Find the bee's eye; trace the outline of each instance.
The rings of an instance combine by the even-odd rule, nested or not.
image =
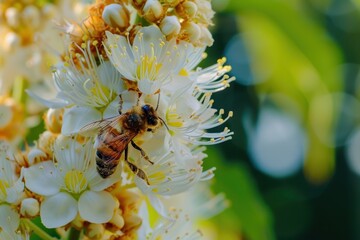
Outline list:
[[[147,104],[142,106],[142,110],[146,113],[149,113],[151,109],[151,106]]]

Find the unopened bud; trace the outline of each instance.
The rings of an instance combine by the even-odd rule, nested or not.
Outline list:
[[[10,27],[14,27],[15,28],[19,26],[20,24],[20,15],[19,10],[13,7],[11,7],[6,10],[5,15],[7,23]]]
[[[206,45],[207,46],[212,46],[212,45],[214,41],[214,40],[211,33],[208,29],[209,28],[207,28],[203,26],[200,27],[201,30],[201,34],[199,42],[202,44]]]
[[[29,217],[33,217],[39,214],[39,203],[36,199],[32,198],[26,198],[21,202],[20,213],[23,216]]]
[[[163,8],[161,4],[158,0],[147,0],[143,8],[143,12],[144,16],[148,21],[153,22],[154,22],[162,17],[163,13]]]
[[[197,42],[200,38],[201,34],[201,30],[199,26],[193,22],[186,22],[182,27],[182,34],[185,35],[186,40],[191,41],[189,42],[193,43]]]
[[[125,222],[120,210],[121,209],[116,209],[116,210],[111,220],[110,219],[110,223],[111,223],[117,227],[118,229],[122,229],[125,224]]]
[[[87,228],[86,230],[86,234],[89,238],[94,239],[102,239],[103,236],[105,232],[105,229],[103,225],[101,224],[90,223]]]
[[[189,1],[186,1],[181,4],[177,5],[175,11],[176,9],[176,13],[181,17],[186,19],[190,19],[194,17],[196,14],[198,10],[198,9],[197,5],[193,2]]]
[[[112,27],[117,27],[123,29],[127,28],[129,25],[129,12],[127,8],[119,4],[110,4],[105,7],[102,14],[102,17],[105,22]]]
[[[180,23],[177,17],[175,16],[167,16],[161,21],[160,26],[161,31],[167,36],[173,36],[179,34],[181,27]]]
[[[126,223],[123,229],[122,229],[125,233],[128,230],[132,229],[136,229],[141,225],[142,221],[142,220],[139,216],[135,215],[130,215],[126,216]]]
[[[30,5],[26,7],[25,8],[22,13],[22,20],[24,24],[34,29],[38,28],[40,26],[41,20],[40,11],[35,7],[36,6]]]
[[[84,221],[78,213],[75,218],[72,222],[73,223],[71,223],[74,228],[77,229],[82,229],[84,226]]]
[[[44,118],[45,125],[48,130],[54,133],[59,133],[61,132],[62,122],[63,113],[63,109],[49,109],[46,114]]]

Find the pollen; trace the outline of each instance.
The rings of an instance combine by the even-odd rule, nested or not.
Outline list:
[[[165,173],[161,171],[157,172],[156,172],[150,175],[149,176],[149,181],[150,181],[152,185],[156,185],[162,183],[166,177],[167,177]],[[153,189],[153,191],[156,191],[156,189]]]
[[[146,55],[142,57],[141,58],[140,62],[137,67],[137,72],[136,72],[139,79],[147,78],[154,81],[162,66],[162,64],[160,63],[158,63],[156,56],[152,56],[150,57],[147,55]]]
[[[74,169],[66,173],[65,178],[65,186],[68,191],[74,193],[80,193],[86,189],[88,184],[83,172]]]
[[[222,57],[224,58],[218,59],[217,63],[222,66],[226,61],[226,57]]]
[[[185,77],[189,76],[189,75],[186,69],[182,68],[179,72],[179,75]]]

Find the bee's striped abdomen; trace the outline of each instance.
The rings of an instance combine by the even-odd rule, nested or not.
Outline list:
[[[105,146],[101,148],[99,148],[96,152],[96,158],[97,170],[101,177],[106,178],[114,173],[118,164],[119,164],[121,153],[118,152],[106,146]]]

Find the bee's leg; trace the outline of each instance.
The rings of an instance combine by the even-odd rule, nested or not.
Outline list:
[[[144,158],[144,159],[148,161],[149,163],[154,164],[149,158],[143,149],[141,148],[137,145],[136,145],[134,141],[131,141],[131,145],[137,150],[141,152],[141,154]]]
[[[149,181],[144,171],[142,170],[132,163],[128,161],[128,147],[126,147],[125,150],[125,161],[128,165],[132,172],[142,179],[145,180],[148,185],[150,185]]]
[[[119,108],[118,112],[121,116],[122,113],[122,109],[123,103],[122,95],[120,94],[119,94],[119,100],[120,98],[119,103]]]

